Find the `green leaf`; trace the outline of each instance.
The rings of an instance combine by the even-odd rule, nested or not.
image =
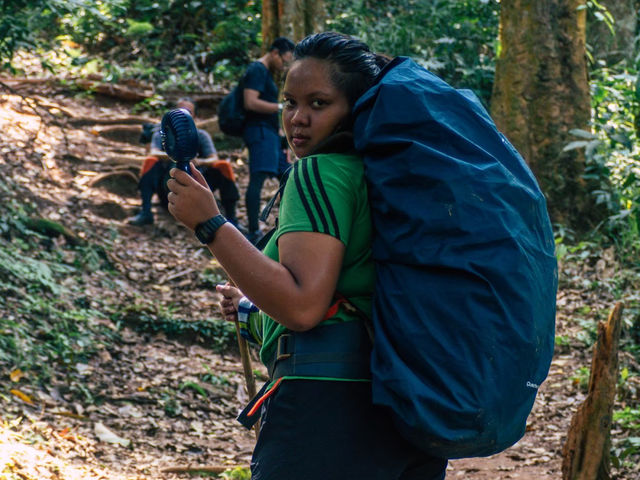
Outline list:
[[[620,375],[621,381],[624,382],[628,379],[629,375],[629,371],[627,367],[625,367],[621,370]]]
[[[206,391],[203,387],[196,383],[191,381],[187,381],[187,382],[182,383],[179,389],[181,391],[185,389],[189,388],[195,391],[201,395],[203,397],[207,399],[208,395]]]
[[[565,152],[581,148],[583,148],[587,147],[590,143],[589,141],[573,141],[568,144],[564,147],[562,151]]]
[[[636,183],[637,177],[635,173],[636,172],[631,172],[627,178],[625,180],[622,185],[622,188],[626,188]]]
[[[580,138],[590,139],[591,140],[599,138],[594,133],[580,129],[571,129],[569,132],[570,134]]]
[[[640,437],[629,437],[626,439],[626,443],[627,443],[633,447],[640,447]]]

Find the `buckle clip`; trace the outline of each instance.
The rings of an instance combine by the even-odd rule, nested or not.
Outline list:
[[[276,353],[276,362],[281,360],[286,359],[292,356],[292,353],[289,352],[290,342],[293,339],[291,334],[281,334],[278,338]]]

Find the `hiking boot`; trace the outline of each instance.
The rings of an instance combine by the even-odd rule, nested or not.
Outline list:
[[[154,221],[153,216],[150,212],[140,212],[135,216],[131,218],[128,222],[128,224],[138,226],[153,224]]]

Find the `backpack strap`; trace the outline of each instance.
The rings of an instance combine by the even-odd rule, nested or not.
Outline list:
[[[266,222],[275,204],[282,195],[286,184],[286,180],[281,182],[281,183],[277,191],[263,209],[260,215],[259,220]],[[275,221],[275,226],[264,235],[255,245],[259,250],[263,250],[266,245],[277,229],[278,225],[278,219],[276,216]],[[291,167],[282,175],[287,175],[288,179],[288,173]]]
[[[266,222],[274,206],[276,201],[282,196],[288,177],[290,171],[292,167],[291,165],[282,175],[284,179],[280,184],[278,189],[270,200],[265,206],[262,211],[259,218],[261,221]]]

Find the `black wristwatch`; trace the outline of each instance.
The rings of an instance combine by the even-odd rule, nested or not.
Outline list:
[[[207,245],[213,241],[218,230],[221,226],[227,222],[227,220],[223,215],[219,214],[211,218],[204,222],[198,224],[195,229],[194,233],[198,240],[203,244]]]

